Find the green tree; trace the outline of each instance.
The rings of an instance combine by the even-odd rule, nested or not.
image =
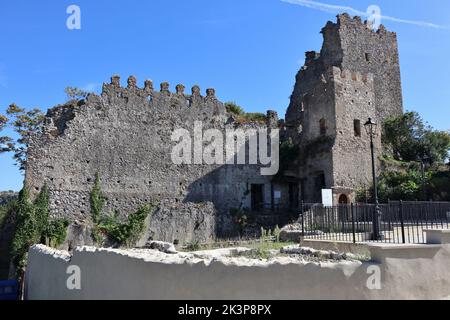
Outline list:
[[[448,157],[450,149],[450,136],[449,132],[440,131],[436,131],[431,127],[425,124],[423,120],[417,112],[408,112],[403,115],[398,117],[393,117],[387,120],[383,126],[383,143],[391,149],[394,159],[407,162],[414,161],[425,161],[430,165],[437,164],[442,164]]]
[[[430,177],[427,186],[428,198],[435,201],[450,201],[450,170],[445,171],[441,171],[433,172]]]
[[[10,118],[8,118],[4,115],[0,115],[0,132],[9,126],[15,134],[11,135],[0,136],[0,153],[7,152],[12,152],[17,165],[19,166],[20,170],[24,170],[26,165],[27,155],[29,144],[32,137],[36,134],[41,131],[44,123],[45,117],[42,111],[38,108],[27,110],[18,106],[15,104],[11,104],[8,108],[6,112]]]
[[[40,238],[40,235],[37,230],[37,222],[35,214],[35,209],[29,198],[29,191],[25,188],[19,193],[16,216],[16,230],[12,244],[12,250],[11,254],[13,263],[18,271],[23,269],[26,264],[26,257],[29,247],[34,244],[39,242]]]
[[[430,164],[439,163],[437,164],[442,164],[448,159],[450,147],[450,136],[449,132],[441,131],[427,131],[424,135],[422,142],[422,150],[423,154]]]
[[[65,92],[67,96],[68,100],[82,100],[86,98],[90,93],[90,92],[80,89],[76,87],[70,87],[70,86],[65,88]]]
[[[25,187],[20,191],[16,207],[16,219],[15,234],[12,243],[11,253],[12,261],[15,266],[19,276],[22,269],[26,266],[27,257],[27,253],[31,245],[40,243],[56,247],[64,242],[67,233],[68,221],[64,219],[50,219],[49,214],[49,193],[48,189],[45,185],[33,203],[30,199],[28,189]]]

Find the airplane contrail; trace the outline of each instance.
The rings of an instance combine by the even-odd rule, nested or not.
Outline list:
[[[298,5],[312,9],[318,10],[330,13],[337,13],[346,12],[352,15],[356,15],[366,17],[370,15],[366,12],[358,10],[349,6],[336,5],[328,4],[310,0],[281,0],[281,1],[292,4]],[[422,21],[410,20],[404,19],[388,16],[381,15],[381,19],[401,23],[419,26],[422,27],[427,27],[431,28],[438,29],[450,30],[450,26],[444,26],[433,23]]]

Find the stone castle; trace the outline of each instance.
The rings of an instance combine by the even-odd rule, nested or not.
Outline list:
[[[128,78],[127,87],[121,87],[119,76],[112,76],[110,84],[104,84],[101,95],[90,94],[85,100],[54,107],[48,111],[43,133],[34,138],[30,147],[26,175],[26,185],[36,194],[45,185],[49,186],[52,215],[69,217],[77,223],[90,220],[90,196],[96,173],[100,175],[102,190],[107,199],[107,210],[126,215],[146,203],[158,201],[160,206],[150,219],[146,237],[170,242],[209,241],[218,236],[231,236],[235,231],[229,210],[234,208],[265,214],[269,212],[282,215],[284,211],[297,211],[300,201],[321,202],[321,189],[332,189],[335,203],[346,203],[354,201],[357,188],[370,186],[371,172],[368,138],[362,124],[370,117],[380,123],[389,116],[401,114],[403,110],[399,63],[396,34],[386,31],[384,27],[375,32],[359,18],[341,14],[336,23],[328,22],[323,30],[324,42],[321,53],[307,52],[305,65],[299,72],[285,120],[279,120],[276,112],[268,111],[265,122],[243,123],[237,120],[216,97],[214,89],[207,89],[205,97],[198,86],[193,86],[191,94],[186,94],[184,85],[176,85],[176,92],[171,92],[168,83],[163,83],[157,91],[150,80],[145,81],[144,88],[138,87],[135,77]],[[170,157],[172,145],[171,134],[177,128],[192,128],[195,121],[202,121],[204,127],[222,130],[229,128],[256,128],[281,129],[282,142],[291,139],[299,155],[281,166],[282,170],[275,176],[261,176],[259,165],[174,165]],[[377,150],[381,150],[381,139],[379,135],[376,141]]]

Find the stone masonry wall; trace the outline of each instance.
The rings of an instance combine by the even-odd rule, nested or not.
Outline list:
[[[259,183],[268,183],[272,177],[260,176],[260,167],[256,165],[173,165],[170,155],[175,142],[170,141],[173,130],[182,128],[193,132],[194,121],[202,121],[204,128],[215,128],[221,130],[238,126],[226,111],[224,105],[216,98],[214,89],[208,89],[205,97],[200,94],[200,88],[194,86],[190,95],[184,94],[184,86],[178,84],[176,93],[170,92],[168,83],[162,83],[160,91],[154,90],[152,82],[148,80],[143,88],[137,87],[135,77],[129,77],[127,88],[121,87],[119,76],[113,76],[110,84],[104,84],[101,96],[92,94],[82,103],[59,106],[49,110],[43,134],[35,138],[30,147],[28,165],[26,173],[26,184],[36,194],[45,184],[49,187],[51,196],[51,210],[53,215],[68,217],[73,220],[90,220],[90,193],[94,184],[95,174],[99,172],[102,191],[107,198],[106,209],[111,212],[118,211],[123,217],[137,209],[140,205],[165,198],[166,208],[160,210],[167,212],[168,203],[201,203],[212,202],[217,213],[214,229],[208,221],[209,239],[212,233],[223,234],[233,232],[228,213],[230,207],[238,207],[248,201],[248,185],[255,181]],[[155,240],[160,236],[164,239],[175,238],[180,241],[192,238],[191,234],[177,233],[176,221],[185,221],[185,210],[173,209],[171,213],[159,218],[162,223],[153,226]],[[163,221],[168,229],[173,229],[173,236],[162,229]],[[271,113],[270,122],[277,123],[276,115]],[[201,216],[198,221],[192,221],[192,227],[202,220]]]
[[[370,144],[370,138],[366,132],[364,125],[368,118],[375,119],[376,115],[374,100],[375,100],[373,76],[348,71],[332,67],[335,97],[336,128],[337,128],[335,143],[333,147],[333,187],[337,189],[351,189],[351,193],[361,187],[366,187],[370,185],[372,180]],[[381,135],[378,133],[375,140],[376,154],[380,154],[381,150]],[[356,132],[355,121],[359,121],[359,132]],[[349,195],[348,191],[343,193]]]
[[[399,58],[397,37],[396,33],[387,31],[383,25],[380,25],[379,30],[373,31],[367,22],[362,22],[360,17],[351,18],[348,14],[338,15],[337,23],[328,22],[322,31],[324,38],[324,45],[321,52],[321,56],[325,65],[333,66],[337,66],[353,72],[359,72],[362,74],[374,74],[375,103],[377,114],[376,121],[381,122],[389,116],[402,114],[403,110],[403,105]]]
[[[382,25],[378,31],[373,31],[367,23],[363,23],[359,17],[352,18],[347,14],[338,15],[337,23],[329,22],[322,30],[324,42],[320,53],[314,51],[306,52],[305,64],[299,71],[286,115],[287,136],[299,145],[302,160],[296,171],[303,187],[303,199],[308,202],[320,202],[320,188],[334,188],[335,202],[341,194],[352,197],[357,188],[367,186],[371,180],[371,164],[369,144],[369,138],[364,129],[364,124],[369,117],[378,123],[378,135],[375,142],[377,155],[381,150],[380,128],[384,119],[403,113],[399,60],[396,33],[388,32]],[[354,120],[359,120],[361,134],[357,138],[354,131]],[[312,143],[316,148],[311,148]]]

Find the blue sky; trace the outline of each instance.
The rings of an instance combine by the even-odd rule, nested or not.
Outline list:
[[[283,117],[288,104],[296,73],[303,63],[305,50],[320,50],[322,38],[319,32],[328,20],[334,20],[337,13],[344,6],[365,12],[368,6],[374,4],[380,7],[383,15],[393,18],[382,21],[389,29],[398,32],[405,109],[418,111],[433,127],[442,130],[450,130],[450,89],[449,85],[450,65],[448,58],[450,50],[450,0],[408,0],[364,1],[324,0],[319,2],[341,7],[332,8],[319,4],[305,4],[304,0],[290,0],[304,5],[293,4],[278,0],[87,0],[29,1],[0,1],[1,48],[0,53],[0,113],[12,102],[24,107],[40,107],[45,109],[65,101],[64,87],[71,86],[99,90],[112,74],[121,74],[123,84],[129,75],[136,75],[140,86],[146,78],[154,80],[155,86],[164,81],[170,81],[172,90],[177,83],[185,84],[187,88],[199,83],[203,91],[208,87],[215,87],[220,100],[236,102],[252,112],[274,109]],[[0,156],[0,190],[21,189],[22,177],[7,153]],[[81,9],[81,30],[66,29],[67,7],[76,3]],[[417,21],[435,24],[440,27],[431,27]],[[409,23],[394,21],[399,19],[413,21]]]

